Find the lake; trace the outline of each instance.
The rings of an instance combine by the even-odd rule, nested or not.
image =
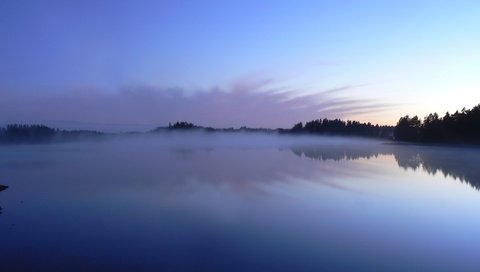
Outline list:
[[[479,271],[480,262],[480,150],[475,148],[403,145],[387,141],[350,138],[268,135],[232,133],[221,134],[168,133],[162,134],[117,137],[109,140],[37,145],[0,146],[0,183],[10,187],[0,193],[0,263],[2,271],[347,271]]]

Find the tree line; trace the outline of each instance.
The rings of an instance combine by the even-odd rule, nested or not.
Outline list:
[[[452,114],[448,112],[441,118],[437,113],[430,114],[422,120],[417,116],[410,117],[410,116],[401,117],[394,129],[394,137],[396,140],[417,142],[434,143],[469,143],[480,144],[480,104],[470,109],[463,109]]]
[[[334,135],[357,136],[371,137],[390,138],[392,137],[393,130],[393,126],[386,126],[374,125],[369,122],[367,123],[363,123],[356,121],[345,121],[338,119],[331,120],[327,119],[318,119],[304,123],[300,122],[294,125],[290,130],[291,133],[298,133],[321,134]]]
[[[422,120],[417,116],[409,116],[401,117],[395,127],[391,126],[383,126],[355,121],[336,119],[317,119],[305,123],[299,122],[290,129],[256,129],[244,127],[237,129],[218,129],[199,126],[186,122],[170,123],[168,127],[159,127],[151,131],[156,132],[172,130],[204,130],[209,132],[220,131],[228,131],[265,132],[269,133],[273,132],[297,134],[312,134],[358,136],[368,137],[391,138],[401,141],[432,143],[467,143],[480,144],[480,104],[470,109],[463,109],[452,114],[448,113],[441,117],[436,113],[430,114]],[[53,141],[64,141],[77,140],[84,137],[99,136],[105,134],[100,132],[80,130],[70,131],[55,129],[42,125],[28,125],[12,124],[0,129],[0,143],[45,143]]]
[[[81,138],[104,135],[104,133],[95,131],[79,130],[75,130],[71,131],[55,129],[42,125],[10,124],[0,129],[0,143],[5,144],[32,143],[48,143],[54,141],[68,141],[77,140]]]

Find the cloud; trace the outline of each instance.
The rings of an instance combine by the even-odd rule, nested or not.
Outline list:
[[[376,113],[390,109],[394,105],[365,99],[355,99],[348,96],[347,91],[362,86],[344,86],[311,94],[304,94],[292,89],[273,87],[275,82],[268,80],[246,80],[237,82],[226,88],[214,88],[189,92],[185,90],[142,86],[125,87],[115,92],[90,89],[85,89],[60,93],[15,93],[1,92],[0,97],[0,123],[19,122],[38,122],[63,127],[67,126],[84,128],[109,129],[129,129],[142,128],[146,129],[176,121],[183,120],[206,126],[223,127],[237,127],[245,125],[251,127],[290,127],[297,122],[320,118],[350,118],[357,114]]]

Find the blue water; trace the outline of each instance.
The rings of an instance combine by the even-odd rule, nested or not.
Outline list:
[[[191,135],[167,135],[121,137],[117,139],[64,144],[10,146],[0,146],[0,183],[10,187],[0,193],[0,271],[352,271],[478,271],[480,267],[480,191],[480,149],[468,148],[398,145],[383,141],[344,138],[227,134]]]

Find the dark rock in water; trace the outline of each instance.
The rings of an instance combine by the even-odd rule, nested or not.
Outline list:
[[[8,187],[9,186],[0,185],[0,191],[6,190]]]

